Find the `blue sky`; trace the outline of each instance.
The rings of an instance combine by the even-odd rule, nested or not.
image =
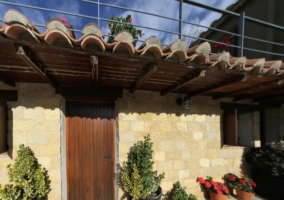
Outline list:
[[[55,17],[66,18],[68,22],[73,24],[75,30],[82,30],[85,25],[89,22],[94,22],[98,24],[97,20],[90,17],[98,17],[98,5],[90,2],[97,2],[98,0],[4,0],[0,0],[0,19],[2,19],[6,11],[11,8],[15,8],[24,14],[32,23],[37,24],[45,25],[48,20]],[[102,0],[98,2],[120,6],[165,16],[168,17],[178,19],[179,15],[179,1],[173,0]],[[160,29],[174,32],[178,32],[178,22],[153,16],[125,10],[104,6],[100,6],[100,18],[108,19],[111,17],[124,16],[131,14],[133,20],[133,24],[148,27]],[[205,26],[209,26],[211,22],[219,18],[221,14],[183,3],[183,21],[193,22]],[[168,44],[179,38],[177,35],[165,33],[148,29],[141,28],[144,35],[139,39],[144,40],[153,35],[158,36],[163,44]],[[229,5],[236,2],[238,0],[198,0],[198,2],[219,8],[224,9]],[[88,17],[73,16],[65,13],[61,13],[25,8],[21,6],[14,6],[6,4],[4,2],[20,4],[56,10],[64,12],[68,12],[81,15],[88,16]],[[204,29],[188,24],[183,24],[183,34],[195,36]],[[100,26],[103,32],[107,35],[109,31],[106,21],[100,21]],[[81,36],[80,32],[76,32],[76,38],[80,38]],[[185,38],[189,44],[190,42],[191,38]],[[42,27],[40,31],[44,32],[46,28]],[[0,20],[1,25],[5,23]]]

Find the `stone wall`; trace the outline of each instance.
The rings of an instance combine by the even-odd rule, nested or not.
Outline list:
[[[28,84],[20,83],[14,88],[8,87],[0,84],[0,89],[5,89],[18,90],[18,101],[14,102],[8,102],[8,140],[9,150],[7,155],[0,155],[0,183],[4,184],[8,182],[7,170],[6,166],[12,163],[16,155],[16,152],[20,144],[23,144],[30,147],[34,152],[40,164],[47,169],[51,182],[51,191],[48,196],[48,199],[54,200],[61,199],[61,195],[60,152],[60,102],[61,98],[60,95],[56,95],[54,89],[50,86],[46,84]]]
[[[182,186],[186,187],[188,192],[197,195],[199,199],[205,199],[200,187],[196,182],[196,178],[200,176],[204,177],[211,176],[219,181],[225,173],[232,172],[239,174],[246,168],[242,160],[242,156],[245,150],[243,147],[222,147],[221,134],[222,112],[219,108],[219,101],[213,101],[208,97],[198,97],[191,100],[189,111],[182,110],[176,103],[176,99],[179,95],[172,94],[162,97],[159,93],[138,91],[130,95],[126,90],[123,97],[117,101],[118,117],[118,130],[119,134],[118,155],[120,164],[126,160],[129,149],[137,140],[142,140],[145,135],[150,134],[152,139],[154,153],[155,169],[166,174],[165,178],[162,182],[163,193],[170,191],[174,182],[180,181]],[[119,200],[124,193],[119,189]]]

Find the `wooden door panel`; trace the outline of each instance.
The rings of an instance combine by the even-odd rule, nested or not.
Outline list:
[[[67,148],[68,154],[67,159],[68,199],[92,200],[93,199],[97,200],[112,199],[114,198],[114,111],[112,106],[99,106],[89,105],[69,104],[67,107]],[[110,154],[111,158],[104,158]]]

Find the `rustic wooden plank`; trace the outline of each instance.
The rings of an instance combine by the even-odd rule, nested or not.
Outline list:
[[[47,73],[46,72],[43,65],[40,63],[38,61],[31,52],[26,53],[26,50],[21,46],[15,45],[16,50],[16,54],[26,63],[31,67],[40,75],[43,77],[45,77],[51,85],[55,88],[59,85],[53,80],[52,76]]]
[[[168,88],[161,92],[162,97],[163,96],[175,91],[195,81],[205,76],[205,70],[198,70],[198,71],[191,74],[187,77],[178,82],[174,85]]]
[[[208,92],[218,89],[222,87],[229,86],[227,85],[233,84],[242,80],[243,78],[243,76],[240,76],[229,80],[223,81],[219,83],[215,84],[211,84],[210,86],[205,88],[192,93],[187,94],[191,97],[201,95]]]
[[[158,67],[156,63],[150,63],[149,65],[138,78],[133,84],[130,89],[129,92],[131,93],[135,92],[138,88],[142,86],[146,80],[150,77],[156,72]]]

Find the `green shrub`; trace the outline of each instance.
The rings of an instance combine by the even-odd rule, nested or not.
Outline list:
[[[140,198],[152,197],[157,196],[157,191],[159,186],[161,182],[164,177],[164,173],[160,174],[153,170],[153,166],[154,162],[152,160],[152,155],[153,153],[151,140],[149,135],[144,137],[144,141],[139,141],[131,147],[128,154],[128,158],[127,162],[124,162],[120,172],[122,189],[127,192],[132,196],[133,200],[136,200]]]
[[[50,191],[48,185],[49,181],[46,170],[40,166],[32,151],[29,147],[24,147],[24,145],[20,145],[19,149],[17,152],[17,156],[15,159],[14,165],[7,165],[8,171],[9,180],[12,184],[7,184],[3,186],[0,185],[0,199],[7,200],[18,200],[22,199],[33,200],[39,199],[43,197]]]
[[[180,183],[178,180],[177,182],[173,184],[172,195],[172,196],[171,200],[197,200],[197,197],[195,195],[191,194],[188,195],[185,190],[186,189],[185,187],[181,187]]]

